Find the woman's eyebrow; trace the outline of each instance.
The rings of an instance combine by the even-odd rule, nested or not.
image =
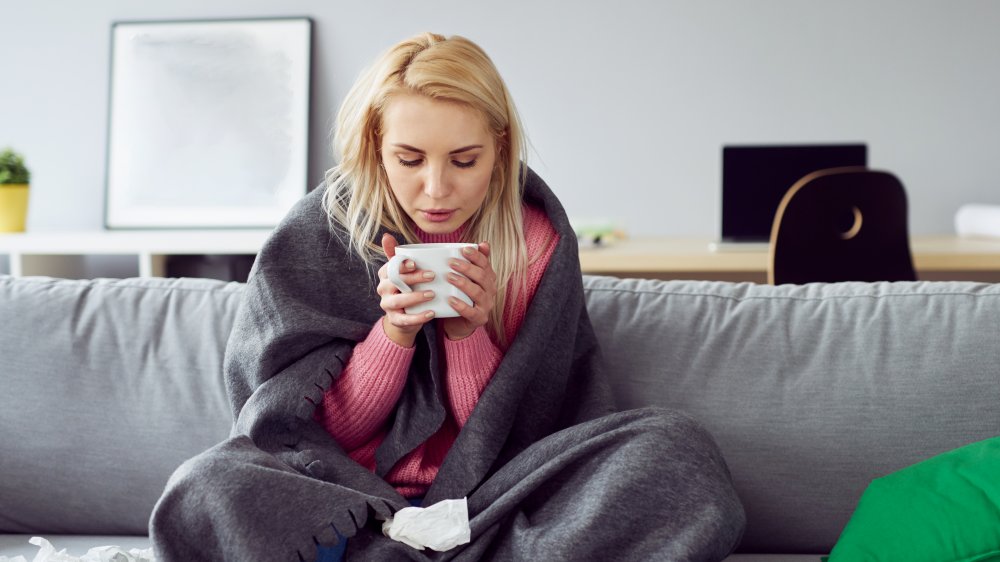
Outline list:
[[[412,146],[404,143],[394,143],[391,145],[408,151],[420,154],[425,154],[424,150]],[[450,151],[448,155],[452,155],[483,147],[483,145],[470,145]]]
[[[393,146],[412,152],[422,154],[426,153],[422,150],[413,146],[401,143],[393,143]]]
[[[450,151],[449,154],[452,155],[483,147],[483,145],[471,145]]]

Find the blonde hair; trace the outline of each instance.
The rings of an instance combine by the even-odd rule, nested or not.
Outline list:
[[[464,37],[424,33],[393,46],[362,74],[347,95],[339,111],[334,131],[334,155],[340,163],[326,173],[328,191],[323,202],[333,227],[347,233],[349,246],[373,269],[383,257],[380,241],[375,238],[381,227],[402,234],[408,243],[417,243],[414,225],[395,198],[380,160],[383,112],[390,98],[397,93],[413,93],[469,106],[482,114],[497,146],[497,157],[486,197],[480,210],[471,217],[463,233],[463,242],[490,242],[490,261],[497,278],[497,297],[487,327],[503,348],[507,344],[502,320],[505,304],[525,289],[527,262],[521,203],[526,157],[526,148],[520,123],[509,92],[493,63],[481,48]]]

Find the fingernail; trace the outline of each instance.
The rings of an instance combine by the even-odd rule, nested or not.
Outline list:
[[[453,273],[447,273],[447,278],[452,281],[459,281],[462,277],[458,275]]]
[[[427,300],[431,300],[434,296],[434,292],[432,291],[425,291],[422,296]]]
[[[472,255],[474,251],[474,248],[470,247],[466,247],[463,249],[463,253],[467,255]]]
[[[428,311],[424,313],[424,317],[427,318],[433,318],[435,313],[433,312],[435,311]]]
[[[464,304],[463,302],[458,299],[454,297],[449,297],[448,302],[453,306],[459,306],[460,304]]]
[[[407,269],[414,269],[415,267],[415,263],[411,260],[407,260],[404,264]]]
[[[427,271],[423,273],[423,278],[429,280],[434,278],[434,273],[430,271]]]
[[[449,261],[449,263],[450,267],[455,268],[459,268],[463,266],[465,264],[460,260],[454,260],[454,259]]]

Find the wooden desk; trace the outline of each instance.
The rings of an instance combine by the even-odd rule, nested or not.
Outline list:
[[[151,231],[63,232],[20,234],[0,234],[0,273],[77,278],[106,275],[82,263],[87,256],[125,256],[133,263],[127,275],[164,276],[166,256],[196,254],[255,254],[269,234],[268,230],[224,231]],[[697,279],[766,282],[768,254],[764,246],[753,250],[711,251],[709,238],[637,238],[618,242],[610,246],[580,250],[581,264],[585,273],[666,279]],[[963,280],[1000,282],[1000,239],[967,239],[954,236],[914,237],[911,245],[918,277],[923,280]]]
[[[585,273],[613,275],[623,277],[641,277],[667,279],[702,279],[765,282],[769,256],[765,246],[749,250],[710,250],[711,239],[703,238],[637,238],[617,242],[609,246],[580,250],[581,267]],[[922,280],[960,280],[1000,282],[1000,239],[976,239],[953,236],[916,236],[911,241],[911,249],[918,278]]]

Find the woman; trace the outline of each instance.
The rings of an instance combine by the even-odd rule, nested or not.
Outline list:
[[[227,351],[224,372],[236,419],[232,438],[180,466],[157,505],[150,526],[157,555],[166,560],[310,560],[338,556],[329,545],[346,546],[349,559],[613,559],[708,560],[724,558],[739,539],[745,519],[720,453],[709,435],[685,415],[653,409],[614,413],[584,301],[575,237],[556,196],[524,164],[524,142],[510,95],[485,52],[464,38],[424,34],[394,46],[359,79],[340,109],[335,137],[339,162],[324,186],[304,198],[275,231],[257,258]],[[448,278],[474,301],[471,306],[453,300],[458,317],[438,319],[404,312],[427,296],[396,291],[380,265],[400,242],[474,241],[478,244]],[[382,536],[379,522],[402,508],[467,497],[472,541],[441,553],[422,551]],[[414,283],[425,274],[406,263],[403,275]]]

